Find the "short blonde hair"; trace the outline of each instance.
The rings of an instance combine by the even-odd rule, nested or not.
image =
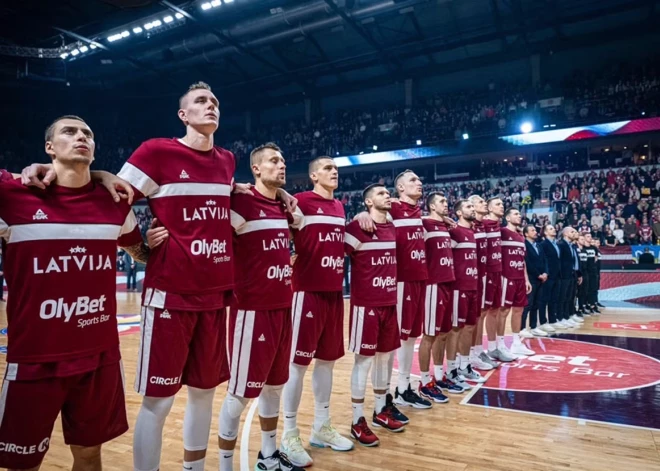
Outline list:
[[[193,91],[198,90],[205,90],[212,91],[211,86],[206,83],[202,81],[198,81],[190,85],[188,89],[180,98],[179,102],[179,106],[181,109],[183,105],[183,101],[188,94]]]

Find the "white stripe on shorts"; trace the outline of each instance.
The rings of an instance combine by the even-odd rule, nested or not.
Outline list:
[[[353,306],[352,314],[351,319],[351,324],[349,344],[349,351],[354,352],[355,340],[357,324],[357,306]]]
[[[453,293],[453,304],[452,319],[452,323],[453,327],[458,327],[458,323],[459,313],[458,314],[459,296],[460,292],[458,290],[454,290]]]
[[[485,307],[486,292],[487,280],[487,275],[482,276],[482,287],[481,306],[482,311]]]
[[[501,283],[502,281],[502,291],[501,306],[499,307],[505,307],[506,305],[506,297],[508,282],[507,278],[506,278],[502,276]]]
[[[435,327],[437,311],[437,284],[436,284],[426,286],[425,305],[425,334],[430,335],[435,335]]]
[[[249,311],[239,310],[237,316],[234,332],[233,352],[232,357],[230,382],[228,388],[235,396],[244,397],[247,384],[249,369],[255,319],[255,311]]]
[[[153,334],[153,328],[155,313],[155,308],[151,307],[143,307],[142,311],[141,328],[141,334],[138,358],[138,362],[135,383],[135,389],[139,394],[146,395],[146,391],[148,383],[149,364],[150,358],[150,352]]]
[[[297,348],[300,326],[302,316],[304,297],[305,292],[294,292],[293,296],[292,309],[292,339],[290,360],[292,363],[295,357],[295,353]]]
[[[353,306],[353,320],[352,325],[351,340],[349,343],[349,351],[359,354],[361,348],[364,325],[365,307]]]
[[[2,390],[0,394],[0,428],[2,425],[2,423],[6,406],[6,398],[7,400],[8,389],[11,383],[12,382],[6,379],[3,382],[2,386]]]
[[[402,312],[404,296],[404,282],[397,282],[397,302],[396,306],[397,314],[397,319],[399,330],[401,329],[402,323]]]

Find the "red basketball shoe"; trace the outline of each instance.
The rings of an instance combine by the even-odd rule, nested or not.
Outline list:
[[[371,447],[379,445],[379,440],[377,436],[372,432],[363,416],[358,421],[358,423],[351,426],[351,436],[360,444],[366,447]]]

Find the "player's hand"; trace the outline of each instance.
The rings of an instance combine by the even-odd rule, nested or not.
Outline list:
[[[445,216],[444,218],[443,216],[443,221],[447,226],[449,229],[453,229],[458,226],[457,225],[456,221],[450,218]]]
[[[292,266],[295,264],[295,263],[297,259],[298,254],[292,254],[290,258],[291,267]]]
[[[285,205],[287,210],[292,214],[294,213],[296,209],[298,204],[298,200],[294,197],[281,188],[277,190],[277,195],[278,199],[282,201]]]
[[[149,228],[146,233],[148,248],[153,249],[164,242],[169,236],[169,233],[167,229],[159,224],[158,218],[153,218]]]
[[[526,286],[526,294],[530,294],[532,291],[532,286],[530,282],[526,280],[525,284]]]
[[[131,184],[111,173],[106,171],[92,171],[91,173],[92,179],[98,181],[106,188],[113,198],[115,202],[119,202],[122,199],[126,199],[129,205],[133,203],[134,192]]]
[[[52,164],[40,164],[36,163],[24,168],[21,174],[21,183],[26,186],[34,186],[41,189],[45,189],[52,181],[56,180],[56,174]]]
[[[581,285],[583,280],[583,278],[582,277],[578,277],[578,281],[577,279],[578,285]]]
[[[244,194],[253,195],[252,188],[252,184],[250,183],[234,183],[233,193],[240,194]]]
[[[357,214],[354,218],[359,224],[361,229],[367,232],[373,233],[376,229],[374,222],[370,215],[365,211],[364,211]]]

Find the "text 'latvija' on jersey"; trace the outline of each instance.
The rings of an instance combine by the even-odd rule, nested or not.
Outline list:
[[[451,238],[447,227],[444,222],[429,218],[423,219],[423,226],[425,230],[425,247],[427,260],[428,274],[428,284],[446,283],[455,281],[453,256]]]
[[[423,224],[421,208],[405,202],[393,202],[390,212],[396,230],[397,242],[397,282],[418,281],[422,281],[428,278],[425,249]]]
[[[520,234],[505,227],[501,229],[502,239],[502,273],[504,277],[511,280],[520,279],[525,279],[525,261],[526,249],[524,237]]]
[[[453,252],[455,280],[454,289],[463,291],[478,290],[477,248],[473,230],[459,225],[450,230],[450,236],[452,240],[452,248]]]

